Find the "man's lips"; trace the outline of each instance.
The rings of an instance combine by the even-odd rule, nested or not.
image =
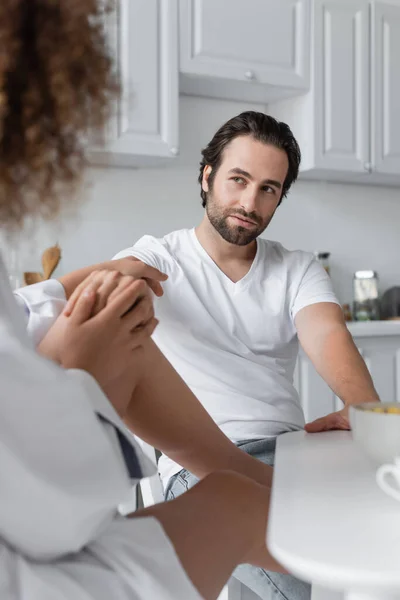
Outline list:
[[[250,228],[258,225],[257,224],[257,223],[240,215],[236,215],[232,214],[234,215],[229,215],[236,223],[242,226]]]

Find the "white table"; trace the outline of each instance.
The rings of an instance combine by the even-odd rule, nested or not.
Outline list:
[[[337,431],[314,434],[299,432],[282,435],[278,440],[272,494],[270,520],[268,535],[268,546],[272,554],[288,571],[304,580],[331,589],[344,591],[348,600],[400,600],[400,503],[384,494],[375,483],[375,468],[354,444],[350,432]]]

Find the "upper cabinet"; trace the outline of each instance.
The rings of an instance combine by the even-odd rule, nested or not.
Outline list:
[[[178,59],[178,11],[177,0],[119,0],[117,12],[111,15],[107,24],[110,40],[114,53],[122,87],[122,96],[115,109],[115,115],[110,124],[106,149],[93,149],[92,158],[94,164],[108,164],[122,166],[139,166],[153,164],[161,158],[174,158],[179,152],[179,122],[178,118],[179,98]]]
[[[302,175],[308,178],[389,185],[400,185],[400,24],[400,0],[117,0],[118,9],[110,18],[107,26],[122,86],[122,97],[115,107],[115,115],[110,124],[106,149],[93,149],[93,163],[123,166],[144,166],[170,162],[179,152],[179,92],[197,95],[262,103],[270,113],[289,124],[298,140],[303,154]]]
[[[397,110],[400,99],[400,71],[398,67],[398,57],[400,53],[400,0],[394,0],[386,2],[365,0],[314,0],[312,5],[311,84],[310,91],[303,97],[269,106],[270,112],[290,125],[300,144],[303,155],[302,173],[309,178],[380,184],[400,184],[400,120]]]
[[[305,168],[312,165],[313,158],[316,167],[332,169],[338,171],[363,172],[370,159],[370,145],[369,120],[370,116],[369,31],[369,6],[366,0],[319,0],[315,2],[313,67],[314,71],[314,157],[305,151]]]
[[[371,41],[372,53],[372,107],[374,118],[372,122],[372,166],[379,173],[400,176],[400,64],[400,1],[395,3],[376,1],[372,3],[372,37]]]
[[[287,97],[305,92],[309,86],[310,0],[183,0],[179,1],[180,29],[180,85],[183,93],[232,99],[264,102],[274,99]]]

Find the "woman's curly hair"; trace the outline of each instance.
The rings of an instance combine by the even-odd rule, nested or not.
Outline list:
[[[109,0],[0,0],[0,222],[13,227],[22,225],[26,215],[39,215],[49,218],[57,214],[63,197],[67,194],[73,196],[77,190],[85,167],[85,142],[93,131],[101,131],[109,118],[111,105],[118,92],[118,86],[103,27],[105,12],[112,8]]]

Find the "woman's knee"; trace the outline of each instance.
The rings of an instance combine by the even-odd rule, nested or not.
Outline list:
[[[267,512],[269,500],[269,494],[270,490],[247,477],[236,472],[223,470],[225,471],[217,471],[210,474],[203,479],[203,485],[208,487],[213,495],[222,502],[235,505],[239,509],[246,509],[250,506],[263,508]]]

